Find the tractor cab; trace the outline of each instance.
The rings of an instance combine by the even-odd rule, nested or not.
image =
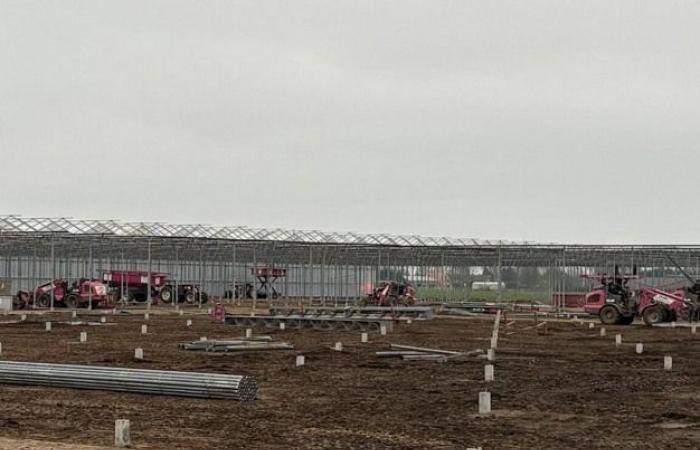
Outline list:
[[[594,279],[598,280],[600,285],[589,292],[585,298],[584,311],[590,314],[599,316],[602,322],[606,324],[631,324],[636,314],[638,299],[629,286],[629,280],[637,278],[636,271],[636,266],[634,273],[630,275],[626,274],[620,274],[616,265],[614,275],[603,274],[591,275],[582,275],[583,278]]]
[[[600,274],[595,277],[600,281],[601,286],[593,289],[586,295],[584,309],[586,313],[597,315],[604,306],[610,304],[614,305],[624,314],[634,311],[636,304],[636,297],[628,285],[630,279],[636,278],[636,276],[624,276],[616,275],[612,277],[604,274]],[[592,278],[587,275],[586,278]]]

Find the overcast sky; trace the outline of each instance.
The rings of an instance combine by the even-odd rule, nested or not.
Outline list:
[[[695,1],[392,1],[64,1],[44,2],[0,0],[0,214],[158,221],[445,236],[588,243],[699,243],[700,143],[700,3]]]

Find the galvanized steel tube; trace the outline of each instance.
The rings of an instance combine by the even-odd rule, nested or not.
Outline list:
[[[246,401],[255,400],[257,392],[257,382],[249,376],[188,372],[117,368],[112,367],[4,361],[0,361],[0,383],[117,391],[125,392],[205,398],[231,399]]]

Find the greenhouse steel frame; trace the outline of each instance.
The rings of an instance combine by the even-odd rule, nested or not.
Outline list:
[[[445,237],[290,230],[216,226],[199,224],[180,225],[157,222],[123,222],[115,220],[82,220],[67,218],[31,218],[15,215],[0,216],[0,278],[12,280],[13,289],[27,289],[54,278],[93,278],[102,269],[163,271],[182,282],[198,282],[217,295],[223,295],[234,282],[256,283],[250,269],[261,266],[287,268],[290,275],[282,280],[282,292],[292,296],[354,298],[362,295],[363,286],[376,283],[382,270],[420,271],[428,274],[435,284],[446,286],[447,274],[468,273],[471,267],[491,267],[498,278],[503,267],[557,268],[562,272],[586,273],[611,271],[614,265],[647,267],[656,270],[662,280],[673,265],[669,259],[669,255],[691,274],[699,274],[700,245],[576,245],[503,240],[459,239]],[[566,291],[564,276],[551,279],[549,291]]]

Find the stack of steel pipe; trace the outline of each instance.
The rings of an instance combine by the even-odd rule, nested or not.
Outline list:
[[[0,361],[0,383],[114,391],[202,398],[232,399],[246,401],[255,400],[257,392],[257,384],[253,377],[234,375],[188,372],[116,368],[112,367],[39,363]]]
[[[207,352],[236,352],[253,351],[276,350],[291,350],[295,348],[292,344],[285,342],[253,341],[245,340],[230,340],[226,341],[212,340],[196,341],[180,344],[179,347],[186,350],[203,350]]]

